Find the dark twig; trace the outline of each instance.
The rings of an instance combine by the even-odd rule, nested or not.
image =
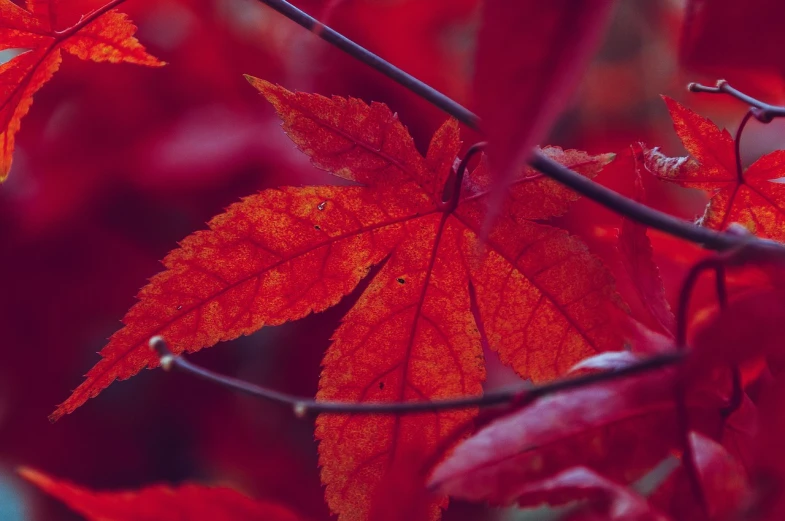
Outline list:
[[[731,233],[715,231],[672,216],[656,210],[608,189],[537,152],[531,160],[531,166],[589,198],[625,217],[672,235],[701,245],[706,248],[722,251],[738,247],[745,244],[748,249],[764,254],[785,255],[785,249],[777,242],[765,240],[750,240]]]
[[[743,243],[733,249],[706,258],[696,263],[688,272],[680,292],[676,326],[676,345],[679,352],[685,352],[687,345],[687,332],[690,300],[700,275],[706,271],[714,271],[716,288],[720,309],[727,308],[728,298],[725,277],[727,265],[743,261],[746,247]],[[709,515],[708,502],[703,489],[693,450],[689,438],[689,414],[686,402],[686,382],[682,379],[676,379],[674,389],[677,420],[683,454],[682,460],[695,497],[699,502],[707,519]],[[728,403],[720,412],[723,417],[727,417],[740,406],[743,396],[740,369],[732,365],[731,370],[733,389]],[[749,245],[749,235],[737,235]]]
[[[743,172],[743,168],[741,159],[740,146],[741,137],[746,126],[749,120],[754,116],[753,109],[750,109],[743,118],[736,132],[734,147],[737,171],[737,178],[739,183],[744,183]]]
[[[725,80],[718,80],[715,87],[711,87],[696,83],[689,83],[688,90],[692,92],[701,93],[727,94],[751,106],[751,113],[757,120],[763,123],[770,123],[774,118],[781,117],[785,117],[785,107],[777,106],[766,103],[750,96],[734,88]]]
[[[510,404],[520,407],[544,396],[590,385],[610,381],[675,365],[684,359],[684,354],[679,352],[666,353],[649,358],[619,370],[590,374],[572,378],[567,378],[540,385],[517,390],[510,390],[487,393],[482,395],[430,401],[394,402],[336,402],[320,401],[279,392],[246,382],[239,379],[218,374],[190,363],[185,358],[173,354],[162,337],[157,336],[150,339],[150,347],[159,354],[161,366],[166,370],[175,369],[238,392],[262,399],[290,406],[297,417],[323,413],[342,414],[407,414],[482,407],[482,408]]]
[[[739,237],[706,229],[656,210],[626,197],[595,182],[535,151],[530,158],[531,166],[568,187],[619,214],[650,227],[701,245],[706,248],[722,251],[739,245]],[[324,40],[385,75],[467,125],[478,129],[480,122],[478,116],[450,98],[357,44],[284,0],[259,0],[291,20],[316,34]],[[750,247],[758,249],[763,253],[785,256],[785,248],[772,241],[757,241]]]
[[[700,474],[696,463],[695,456],[689,436],[689,413],[686,401],[686,382],[680,377],[674,381],[674,397],[676,408],[676,418],[682,450],[682,462],[694,496],[700,505],[705,519],[709,518],[708,502],[701,484]],[[719,274],[724,267],[723,260],[715,256],[701,260],[693,266],[688,273],[683,284],[679,298],[679,307],[677,312],[676,333],[676,347],[679,352],[685,352],[687,345],[687,329],[689,302],[695,286],[701,274],[708,270],[714,270]]]
[[[459,164],[452,183],[448,181],[445,185],[442,197],[442,201],[447,208],[448,213],[456,209],[460,199],[460,192],[464,176],[470,161],[475,155],[482,152],[487,146],[487,142],[477,142],[469,148]]]
[[[284,0],[259,0],[292,21],[312,32],[322,39],[388,77],[401,85],[467,125],[474,128],[479,127],[479,118],[473,113],[452,99],[366,49]]]
[[[700,275],[706,271],[714,271],[718,273],[724,273],[724,269],[726,260],[716,255],[713,255],[702,260],[693,265],[687,274],[684,281],[679,296],[679,300],[676,321],[676,332],[675,339],[677,347],[681,349],[685,348],[687,344],[687,331],[690,300]]]
[[[728,302],[728,296],[726,280],[726,270],[724,265],[715,268],[715,287],[720,309],[724,309],[727,308]]]
[[[741,371],[740,367],[732,363],[729,368],[731,375],[731,383],[732,387],[730,397],[726,406],[722,409],[721,414],[726,419],[741,406],[743,400],[744,394]],[[726,282],[726,269],[724,265],[716,268],[715,273],[715,280],[717,296],[720,309],[725,310],[728,305],[728,296]]]

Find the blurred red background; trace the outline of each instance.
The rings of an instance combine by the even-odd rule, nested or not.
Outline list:
[[[240,197],[271,186],[336,182],[325,173],[312,168],[281,131],[272,110],[241,75],[247,73],[300,90],[386,102],[409,128],[421,151],[446,115],[253,0],[132,0],[122,6],[139,27],[138,37],[151,53],[170,64],[161,69],[81,62],[66,56],[60,71],[38,94],[18,136],[13,168],[0,196],[0,519],[76,519],[75,515],[19,480],[13,469],[22,464],[96,488],[135,488],[152,482],[194,480],[231,485],[255,497],[285,502],[313,519],[328,519],[317,468],[312,422],[296,420],[287,409],[248,399],[183,375],[151,371],[115,385],[53,426],[46,417],[79,383],[143,284],[161,268],[158,262],[181,239]],[[603,48],[584,79],[576,100],[562,117],[549,143],[593,152],[624,151],[636,141],[662,146],[668,154],[682,153],[659,95],[667,93],[722,124],[735,127],[745,107],[715,97],[691,95],[683,88],[688,80],[712,79],[685,75],[676,62],[683,8],[675,3],[646,1],[620,3]],[[309,0],[297,4],[388,60],[464,103],[468,101],[474,39],[479,13],[477,0],[350,0],[328,2]],[[334,309],[192,355],[197,364],[281,390],[312,397],[316,390],[320,360],[339,319],[360,292],[356,292]],[[600,253],[612,243],[607,231],[619,221],[583,200],[563,221]],[[647,180],[649,203],[689,219],[701,214],[706,196]],[[782,145],[779,132],[753,124],[745,135],[744,152],[749,159]],[[669,295],[677,287],[682,267],[669,256],[659,257]],[[446,513],[445,520],[501,515],[459,504]],[[622,191],[630,191],[631,178],[609,174],[600,180]],[[509,383],[510,375],[492,364],[489,386]],[[467,130],[468,145],[480,138]]]

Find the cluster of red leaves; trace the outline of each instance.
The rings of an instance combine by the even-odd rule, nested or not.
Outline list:
[[[672,345],[654,333],[632,335],[633,353],[590,354],[622,349],[622,339],[613,320],[622,306],[605,269],[573,236],[537,221],[563,214],[576,196],[553,181],[527,169],[511,183],[504,209],[484,242],[479,236],[492,179],[484,159],[463,181],[457,199],[442,201],[444,187],[454,183],[453,160],[460,147],[457,124],[450,120],[437,131],[424,158],[417,153],[404,127],[384,105],[343,98],[292,93],[261,80],[250,79],[281,115],[286,132],[316,165],[364,186],[287,188],[266,191],[234,205],[210,223],[210,230],[192,235],[163,261],[168,270],[153,278],[124,320],[126,325],[102,352],[103,359],[53,417],[73,410],[115,380],[159,364],[146,342],[153,334],[168,337],[176,353],[188,352],[328,307],[350,292],[377,262],[384,264],[337,331],[325,358],[318,399],[353,402],[419,400],[478,394],[484,374],[479,347],[481,329],[491,347],[520,375],[538,382],[563,374],[580,361],[579,370],[617,369]],[[555,395],[499,419],[462,444],[433,474],[430,487],[456,498],[525,505],[590,500],[613,512],[617,502],[636,501],[619,519],[641,519],[644,499],[623,488],[683,446],[673,386],[683,374],[670,370]],[[687,400],[692,449],[710,514],[718,519],[741,508],[749,472],[737,460],[750,451],[750,411],[743,409],[726,418],[723,412],[730,400],[729,376],[720,371],[726,363],[738,365],[768,353],[760,341],[761,350],[740,350],[738,340],[750,335],[749,326],[765,337],[764,324],[782,310],[767,300],[744,298],[729,307],[737,334],[703,339],[718,327],[712,320],[695,341],[700,372],[691,368]],[[470,410],[401,417],[322,416],[317,423],[320,458],[328,505],[344,519],[367,519],[376,499],[389,485],[388,470],[415,453],[424,461],[443,451],[444,442],[474,415]],[[624,222],[619,235],[619,252],[637,295],[661,329],[659,336],[672,334],[673,322],[643,226]],[[659,175],[674,177],[687,168],[699,169],[701,155],[693,142],[705,132],[688,133],[682,129],[710,125],[697,115],[672,103],[675,126],[694,156],[683,159],[664,158],[655,150],[639,150],[633,155]],[[688,477],[678,472],[651,500],[664,514],[645,509],[646,519],[701,511],[701,499],[676,492]],[[587,176],[594,176],[612,158],[547,147],[543,152]],[[443,501],[435,496],[423,510],[423,518],[436,519]],[[750,300],[765,306],[769,314],[738,313],[737,306],[751,307]],[[776,197],[776,183],[770,183],[768,197]],[[410,480],[416,480],[417,470],[407,466]]]
[[[419,154],[408,131],[384,104],[290,92],[260,79],[249,80],[277,110],[287,134],[315,165],[353,184],[266,190],[231,206],[164,258],[165,271],[151,279],[81,386],[53,413],[52,420],[71,412],[112,383],[159,364],[146,342],[153,334],[166,336],[176,353],[187,353],[333,307],[367,278],[371,280],[342,322],[324,359],[317,399],[353,402],[426,400],[480,394],[485,374],[481,344],[484,340],[519,375],[539,383],[571,372],[617,369],[672,347],[673,319],[644,226],[624,220],[618,232],[618,259],[626,274],[616,288],[608,269],[573,235],[547,221],[565,214],[577,195],[532,170],[520,167],[520,152],[539,140],[563,105],[570,84],[586,60],[572,51],[588,52],[597,38],[611,2],[587,2],[587,17],[557,5],[542,9],[555,16],[550,24],[534,24],[543,36],[571,35],[570,43],[555,54],[538,53],[537,64],[552,64],[514,110],[491,100],[494,81],[509,87],[517,73],[497,64],[477,76],[480,113],[491,122],[492,165],[484,156],[464,178],[457,177],[455,163],[462,146],[457,123],[450,119],[437,130],[425,155]],[[391,518],[438,519],[447,497],[525,506],[571,504],[571,518],[621,520],[723,518],[743,514],[776,520],[785,508],[777,498],[785,467],[777,443],[784,431],[776,409],[782,398],[776,322],[785,312],[775,269],[765,266],[775,284],[734,292],[729,306],[704,319],[693,340],[694,354],[684,370],[665,370],[554,395],[501,416],[458,445],[425,482],[421,462],[442,456],[454,438],[477,414],[472,410],[401,416],[321,416],[316,424],[320,462],[328,506],[344,520]],[[764,157],[744,172],[737,167],[733,140],[709,121],[666,99],[689,158],[667,158],[656,149],[633,147],[627,174],[640,178],[641,166],[659,178],[713,192],[702,225],[720,229],[737,221],[759,236],[782,240],[783,197],[779,181],[780,152]],[[34,48],[3,65],[8,88],[3,97],[6,174],[14,137],[35,93],[57,68],[61,49],[86,59],[159,65],[133,38],[134,29],[124,16],[103,8],[64,30],[56,31],[55,3],[29,2],[26,12],[8,0],[0,0],[10,48]],[[280,506],[253,501],[230,490],[156,486],[129,493],[94,493],[26,469],[23,475],[90,519],[167,518],[200,514],[219,519],[301,519]],[[587,177],[596,177],[615,157],[546,146],[543,153]],[[673,454],[692,457],[696,475],[684,463],[647,495],[628,485],[648,475]],[[495,2],[488,1],[486,24],[520,25]],[[499,59],[501,43],[496,33],[482,37],[480,51]],[[733,409],[732,371],[743,367],[745,392]],[[687,447],[679,398],[687,404]],[[545,37],[544,50],[557,48]],[[550,97],[535,94],[546,86]],[[633,348],[623,352],[625,338]]]

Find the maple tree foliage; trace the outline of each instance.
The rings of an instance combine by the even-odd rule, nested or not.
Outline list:
[[[566,0],[543,2],[535,0],[510,3],[503,0],[489,0],[483,3],[483,15],[475,61],[477,69],[474,79],[474,100],[478,114],[488,129],[490,152],[495,167],[509,180],[523,162],[528,151],[543,140],[548,130],[567,104],[580,76],[594,52],[609,18],[614,4],[613,0],[593,0],[576,3]]]
[[[782,166],[785,161],[785,152],[777,151],[760,158],[742,172],[734,154],[734,140],[726,130],[722,131],[711,121],[687,109],[671,99],[664,98],[673,119],[676,132],[691,156],[683,158],[665,158],[657,149],[646,152],[646,167],[660,179],[678,183],[683,186],[711,191],[712,197],[701,220],[702,224],[710,228],[724,229],[732,222],[740,223],[756,235],[781,241],[785,240],[785,189],[781,181]]]
[[[624,269],[631,282],[635,294],[648,313],[648,317],[652,320],[652,327],[657,327],[662,332],[672,334],[675,328],[675,318],[665,295],[664,286],[658,268],[653,259],[653,248],[647,233],[647,228],[626,217],[622,222],[618,235],[618,248]],[[638,200],[642,199],[644,191],[638,166],[638,161],[635,161],[635,183]],[[636,150],[635,154],[636,160],[638,154]]]
[[[149,54],[134,36],[136,28],[124,14],[114,10],[102,9],[89,14],[74,26],[66,28],[58,26],[58,12],[61,2],[57,0],[43,1],[27,0],[25,9],[9,0],[0,0],[0,50],[11,49],[24,49],[23,53],[0,65],[0,123],[2,146],[0,153],[0,182],[6,179],[10,169],[15,135],[20,127],[21,119],[29,112],[33,96],[52,76],[60,67],[63,51],[83,59],[97,62],[128,63],[150,66],[160,66],[165,64]]]
[[[33,469],[23,467],[19,472],[25,478],[47,493],[63,502],[89,520],[138,521],[164,521],[174,519],[212,519],[218,521],[266,520],[273,521],[301,521],[305,519],[287,508],[271,503],[253,500],[232,489],[223,487],[210,487],[189,483],[174,487],[166,485],[153,485],[138,490],[126,491],[96,492],[73,484],[64,480],[58,480]]]
[[[477,40],[473,99],[489,143],[463,146],[478,117],[437,97],[429,99],[454,116],[437,127],[424,154],[417,150],[414,135],[385,103],[290,91],[273,82],[245,76],[275,110],[288,137],[313,165],[338,177],[334,185],[270,187],[234,203],[163,258],[164,271],[150,278],[80,386],[49,416],[54,421],[76,410],[112,384],[152,367],[179,368],[249,393],[249,388],[186,365],[179,356],[330,309],[354,293],[323,357],[315,400],[294,401],[296,415],[323,410],[314,423],[325,503],[340,521],[438,520],[450,497],[480,504],[559,507],[564,519],[632,521],[774,519],[782,517],[785,468],[782,446],[783,357],[778,331],[785,299],[779,246],[756,238],[785,241],[782,151],[772,152],[743,170],[738,143],[752,110],[743,119],[735,139],[704,117],[665,97],[676,132],[690,157],[668,157],[658,149],[636,143],[617,154],[596,154],[550,146],[534,149],[539,170],[521,165],[565,106],[608,21],[614,1],[507,3],[485,0]],[[63,50],[84,60],[162,66],[134,37],[136,29],[113,1],[91,12],[65,0],[0,2],[0,49],[27,50],[0,66],[3,136],[0,178],[8,174],[15,136],[35,94],[58,68]],[[298,513],[275,502],[253,500],[234,490],[187,483],[99,493],[24,467],[19,474],[88,519],[305,519]],[[705,191],[709,201],[700,220],[675,224],[645,205],[656,180]],[[569,224],[581,190],[594,201],[611,174],[632,188],[605,200],[616,220],[596,225],[593,237],[580,237]],[[706,23],[728,12],[689,2],[682,52],[684,61],[704,66]],[[483,394],[487,372],[495,371],[484,350],[531,384],[517,392]],[[223,444],[235,443],[222,430],[238,427],[223,409],[201,426]],[[700,244],[698,237],[727,241],[717,254],[653,233],[644,222]],[[423,6],[424,26],[477,7],[469,0],[457,7]],[[287,454],[270,457],[270,449],[251,461],[270,475],[286,474]],[[394,414],[364,414],[358,407],[400,405]],[[150,350],[152,337],[164,337],[173,353]],[[564,186],[550,177],[565,166],[572,175]],[[325,12],[332,17],[347,7],[328,1]],[[422,30],[411,47],[428,44],[428,31]],[[399,35],[378,34],[378,41],[393,45]],[[328,412],[336,403],[356,414]],[[451,398],[465,399],[462,406],[443,406]],[[433,77],[448,83],[450,74],[440,70]],[[728,233],[707,236],[706,228]],[[316,24],[316,35],[330,29]]]
[[[333,336],[333,343],[325,356],[318,397],[323,400],[366,401],[420,400],[479,394],[484,376],[479,329],[481,325],[500,357],[523,376],[539,381],[555,377],[589,354],[621,348],[621,340],[610,319],[611,308],[620,305],[608,273],[577,239],[557,228],[536,222],[565,212],[576,196],[551,180],[527,170],[512,185],[505,218],[494,225],[486,243],[478,237],[492,180],[484,160],[474,169],[453,201],[441,200],[461,144],[456,121],[449,120],[436,132],[425,157],[420,156],[405,128],[385,105],[344,98],[292,93],[259,79],[250,80],[281,114],[286,132],[315,165],[365,186],[286,188],[265,191],[234,205],[210,223],[211,230],[194,234],[163,261],[168,270],[153,278],[124,320],[126,327],[114,335],[85,381],[51,418],[70,412],[114,381],[158,364],[158,357],[146,345],[152,335],[163,335],[178,353],[188,352],[330,307],[351,291],[376,263],[384,264]],[[328,504],[349,519],[365,519],[374,492],[397,453],[432,454],[454,429],[472,417],[472,411],[453,411],[418,417],[322,417],[317,423],[321,468]],[[581,152],[546,147],[544,153],[591,177],[613,158],[609,155],[593,157]],[[479,317],[477,325],[471,311],[469,285],[475,289]],[[430,518],[438,516],[438,502],[432,503]]]

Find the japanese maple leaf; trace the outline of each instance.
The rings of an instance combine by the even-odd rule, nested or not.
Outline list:
[[[496,174],[502,178],[502,185],[512,179],[532,150],[543,139],[556,119],[567,104],[598,44],[612,12],[614,0],[588,0],[581,2],[558,0],[543,2],[539,0],[487,0],[483,2],[482,21],[478,37],[473,86],[474,105],[489,139],[489,154]]]
[[[774,89],[781,94],[785,77],[785,41],[778,22],[785,17],[785,4],[777,0],[750,0],[743,2],[728,0],[689,0],[686,7],[682,34],[680,40],[680,60],[683,67],[706,76],[722,77],[741,90],[755,89],[770,93]]]
[[[173,487],[164,484],[150,486],[137,490],[105,491],[98,492],[81,487],[64,480],[58,480],[30,468],[21,468],[19,473],[47,493],[61,501],[90,521],[170,521],[174,519],[221,521],[296,521],[305,519],[279,504],[253,500],[232,489],[223,487],[211,487],[189,483]]]
[[[17,49],[25,51],[0,66],[0,182],[5,180],[10,170],[14,145],[14,137],[20,127],[21,119],[29,112],[33,96],[52,76],[58,69],[62,60],[62,50],[85,60],[116,63],[124,62],[150,66],[160,66],[165,64],[149,54],[133,35],[136,29],[125,14],[107,8],[115,1],[85,16],[74,26],[66,28],[57,27],[58,8],[65,0],[27,0],[25,10],[9,0],[0,0],[0,50]]]
[[[152,334],[166,337],[176,353],[189,352],[326,309],[353,290],[374,264],[383,264],[353,308],[345,316],[324,359],[317,399],[353,402],[423,400],[479,394],[485,374],[479,332],[470,301],[470,284],[474,289],[479,317],[493,349],[522,376],[538,381],[554,377],[587,355],[621,347],[621,340],[610,320],[610,308],[618,303],[610,275],[581,242],[560,229],[536,222],[564,212],[576,195],[552,181],[527,169],[510,189],[503,213],[483,242],[478,234],[483,222],[490,179],[485,161],[464,181],[458,197],[444,203],[445,184],[455,182],[452,166],[461,145],[457,122],[449,119],[434,135],[425,158],[418,153],[407,130],[384,104],[291,92],[262,80],[249,78],[283,118],[285,131],[315,165],[360,185],[269,189],[237,203],[209,223],[210,230],[194,233],[163,260],[167,270],[152,279],[124,319],[125,327],[113,335],[86,381],[51,415],[54,420],[78,407],[118,378],[124,379],[159,361],[146,345]],[[316,430],[327,503],[344,521],[366,519],[376,490],[397,458],[416,453],[429,458],[453,429],[471,419],[475,412],[464,410],[404,417],[320,416]],[[593,176],[612,158],[550,148],[543,152],[584,174]],[[429,520],[438,517],[440,500],[430,500],[425,511]]]
[[[653,249],[647,233],[647,227],[629,218],[625,217],[619,230],[617,248],[620,254],[622,265],[630,281],[635,294],[645,310],[647,315],[648,322],[659,328],[662,332],[672,334],[675,330],[675,319],[665,295],[665,289],[659,273],[659,269],[653,258]],[[644,191],[638,165],[638,150],[633,153],[635,168],[635,182],[636,200],[643,201]]]
[[[636,377],[581,388],[545,397],[518,411],[498,419],[458,446],[448,459],[435,469],[430,483],[439,490],[458,498],[504,504],[515,500],[522,486],[561,472],[577,465],[589,468],[614,481],[629,483],[641,477],[671,452],[680,448],[681,437],[677,422],[673,391],[674,374],[672,370],[660,370]],[[688,403],[694,427],[710,432],[715,430],[720,418],[719,409],[726,403],[721,396],[691,393]]]
[[[574,505],[575,510],[566,517],[573,520],[590,521],[667,521],[668,518],[651,507],[645,498],[631,489],[608,479],[585,467],[573,467],[549,478],[522,485],[515,495],[516,502],[522,506],[536,506],[545,503],[552,505],[561,505],[576,501],[581,502]]]
[[[785,242],[785,186],[782,179],[785,174],[785,151],[777,151],[760,158],[742,173],[736,165],[733,139],[726,130],[721,130],[709,120],[682,106],[672,99],[664,97],[674,123],[675,130],[691,157],[687,158],[666,158],[656,148],[645,152],[645,164],[648,170],[661,179],[677,183],[683,186],[711,191],[711,199],[701,220],[701,224],[714,229],[723,229],[733,222],[738,222],[756,235]]]

